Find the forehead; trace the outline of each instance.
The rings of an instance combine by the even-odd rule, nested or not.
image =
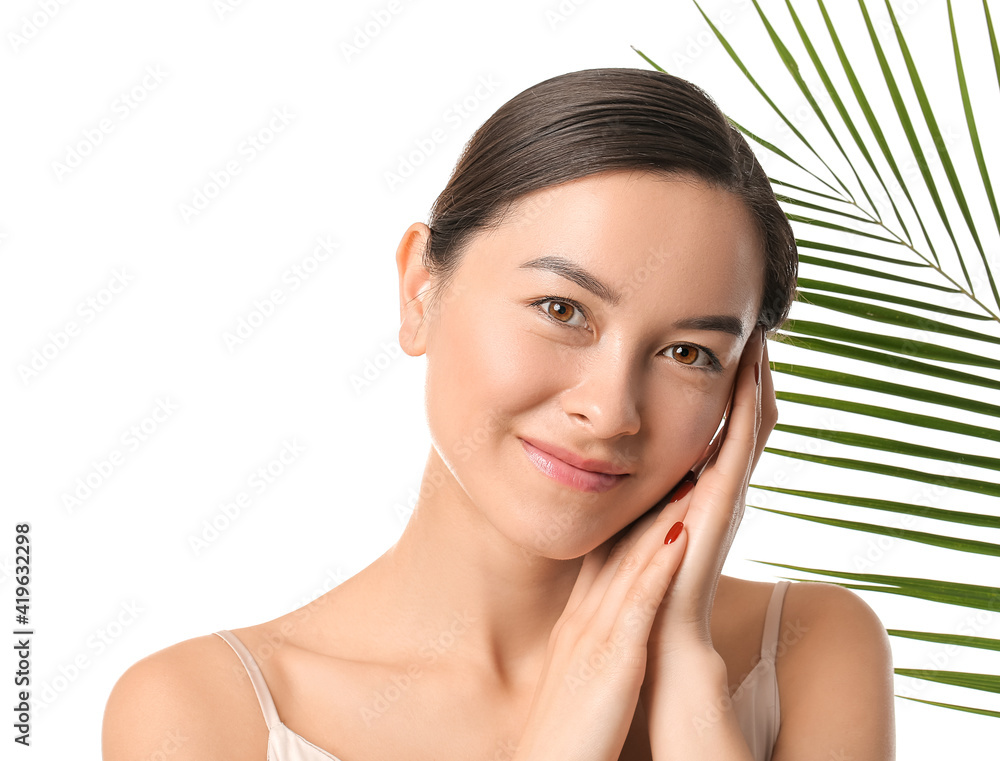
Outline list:
[[[473,253],[471,264],[485,276],[507,278],[525,262],[543,256],[566,257],[591,272],[612,289],[634,298],[662,298],[666,292],[677,298],[679,286],[704,300],[728,306],[739,313],[756,311],[763,285],[763,253],[755,225],[749,211],[737,196],[689,175],[663,175],[649,172],[619,171],[591,175],[534,192],[516,200],[497,228],[479,236],[469,253]]]

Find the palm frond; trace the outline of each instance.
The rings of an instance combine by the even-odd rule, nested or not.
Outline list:
[[[779,404],[790,411],[774,429],[786,441],[804,446],[768,446],[764,455],[808,462],[829,472],[843,488],[836,493],[797,484],[751,483],[754,490],[815,503],[829,515],[759,506],[759,512],[823,526],[823,531],[851,531],[986,559],[1000,557],[1000,544],[979,538],[886,525],[836,511],[872,510],[874,516],[905,515],[962,530],[1000,529],[1000,514],[915,504],[895,498],[902,484],[931,484],[950,493],[999,497],[1000,443],[1000,296],[993,273],[1000,244],[1000,212],[973,106],[984,83],[969,73],[986,74],[987,92],[995,96],[1000,82],[1000,52],[987,0],[977,21],[973,4],[959,6],[969,16],[957,17],[951,1],[947,2],[947,36],[926,64],[941,69],[941,50],[952,51],[955,78],[973,161],[966,172],[958,150],[945,140],[936,113],[959,112],[957,105],[935,103],[920,74],[923,63],[910,47],[892,5],[884,0],[886,39],[881,39],[866,0],[859,0],[853,17],[833,18],[824,0],[814,0],[820,14],[812,30],[798,11],[802,3],[785,0],[788,24],[753,0],[762,39],[816,120],[814,133],[806,134],[760,83],[775,80],[755,74],[697,2],[692,0],[725,52],[788,133],[781,140],[727,117],[755,146],[795,232],[800,262],[799,297],[771,352]],[[928,606],[929,620],[940,604],[994,611],[1000,608],[1000,588],[947,579],[929,579],[753,561],[832,579],[846,588],[912,598]],[[897,674],[979,691],[1000,692],[999,675],[897,668]],[[1000,641],[951,632],[887,629],[892,637],[997,651]],[[836,473],[872,474],[885,494],[849,494],[851,481]],[[963,63],[970,45],[989,45],[994,66],[968,71]],[[805,419],[820,410],[837,410],[850,423],[814,424]],[[994,710],[920,699],[928,705],[997,717]],[[878,63],[859,77],[862,52]],[[992,223],[975,219],[979,204],[991,211]],[[848,38],[863,47],[848,54],[842,41]],[[655,69],[664,70],[639,50],[635,51]],[[916,167],[913,182],[907,178],[906,166]],[[833,108],[819,104],[823,94]]]

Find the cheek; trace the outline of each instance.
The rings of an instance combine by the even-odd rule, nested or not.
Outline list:
[[[544,358],[540,356],[537,346],[522,330],[515,330],[508,321],[471,318],[466,315],[482,314],[482,309],[467,311],[457,302],[454,307],[442,312],[434,330],[434,337],[427,347],[428,362],[425,390],[429,429],[436,446],[446,461],[453,457],[460,460],[467,459],[487,442],[509,428],[509,419],[530,404],[539,393],[538,386],[546,375],[540,368],[544,368]]]
[[[653,449],[664,453],[664,458],[672,464],[670,486],[683,476],[700,457],[717,429],[724,413],[730,397],[731,390],[729,382],[720,381],[702,388],[678,386],[672,391],[670,398],[655,409],[655,421],[650,422],[663,434],[658,434],[658,445]]]

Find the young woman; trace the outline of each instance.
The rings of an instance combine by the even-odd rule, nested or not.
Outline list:
[[[426,410],[432,441],[417,506],[399,541],[370,566],[312,603],[266,623],[189,639],[138,661],[118,680],[105,710],[105,761],[238,759],[382,761],[401,759],[559,761],[671,760],[874,761],[894,758],[891,658],[885,631],[869,607],[849,590],[825,583],[750,582],[720,574],[742,514],[749,479],[777,417],[765,337],[782,323],[794,297],[797,262],[793,233],[748,145],[703,91],[678,78],[645,69],[595,69],[554,77],[521,93],[498,110],[472,137],[425,224],[407,228],[396,252],[401,310],[400,345],[410,356],[427,355]]]

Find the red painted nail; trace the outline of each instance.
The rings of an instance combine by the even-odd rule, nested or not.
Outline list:
[[[680,534],[683,527],[683,522],[676,522],[667,533],[664,543],[669,544],[675,541]]]
[[[672,494],[668,502],[670,504],[678,501],[691,491],[695,484],[695,480],[693,472],[689,471],[689,472],[675,489]]]
[[[759,363],[755,363],[754,371],[755,377],[755,383],[759,385],[760,377],[760,370]]]

